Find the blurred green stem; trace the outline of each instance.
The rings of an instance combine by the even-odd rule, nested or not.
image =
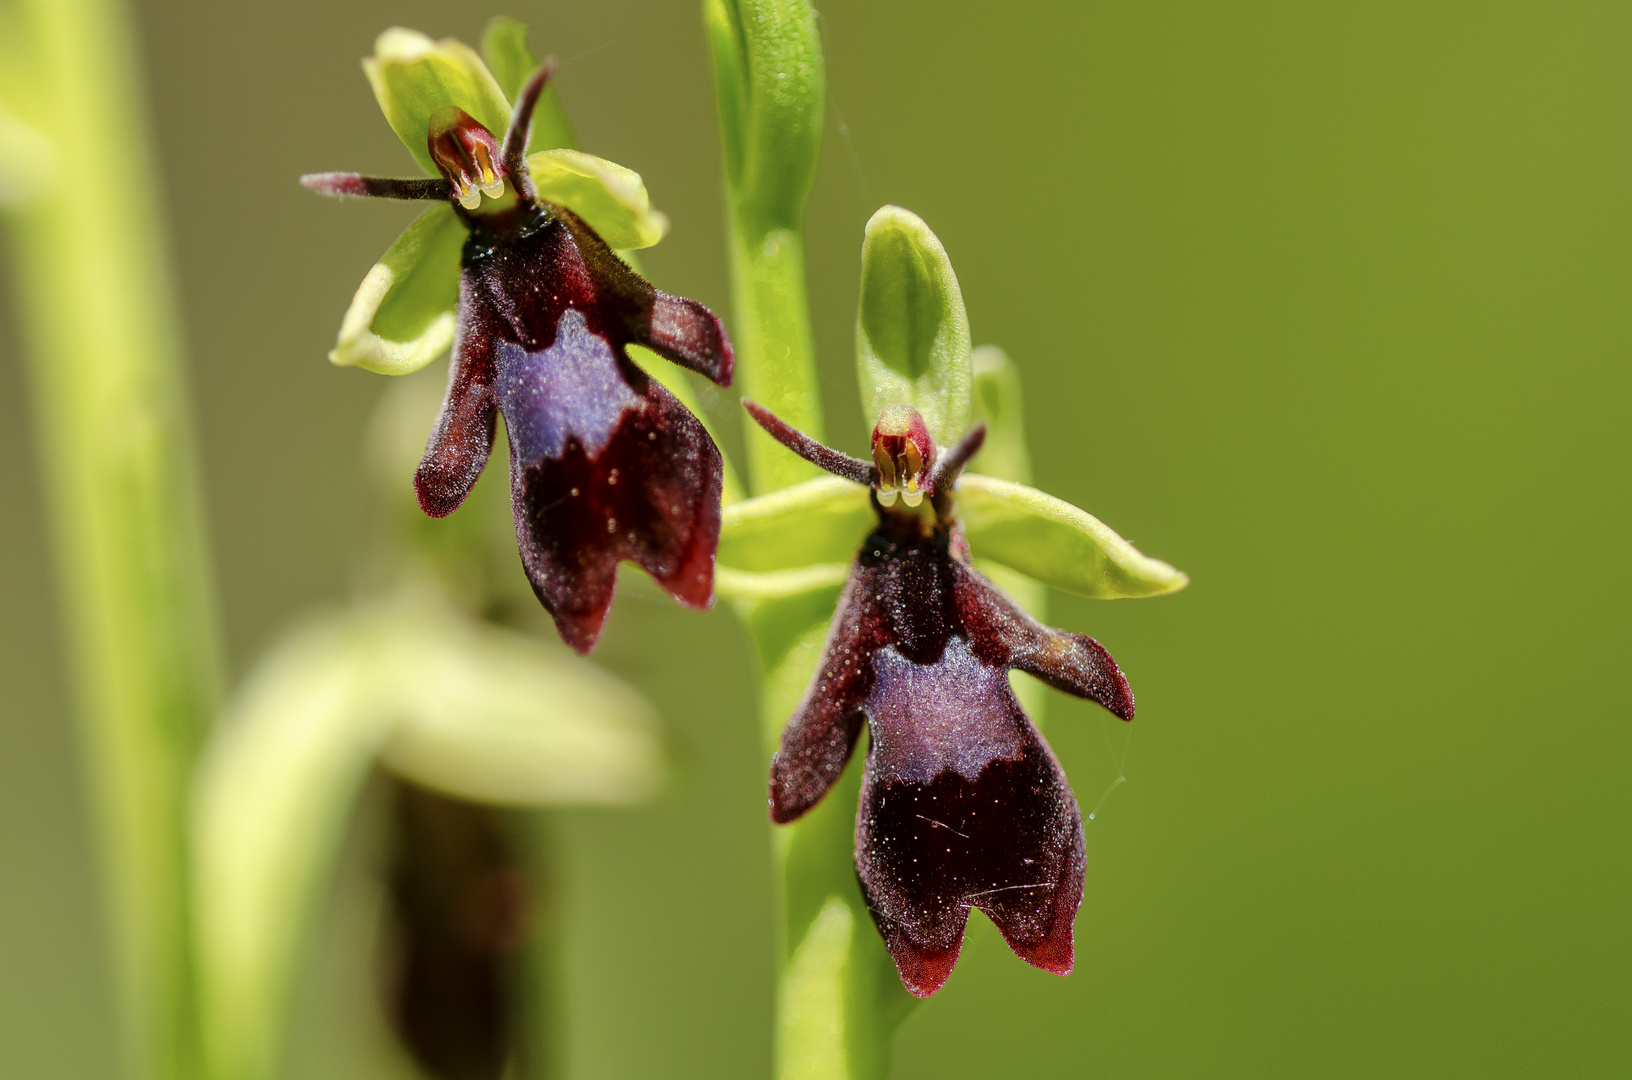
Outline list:
[[[169,280],[128,14],[116,0],[19,0],[14,14],[28,40],[12,54],[26,56],[31,70],[15,108],[44,138],[55,160],[31,163],[45,181],[6,215],[32,384],[38,449],[53,532],[71,669],[110,905],[127,1075],[155,1080],[187,1080],[200,1074],[188,932],[185,810],[190,769],[217,695],[217,659],[188,415]]]

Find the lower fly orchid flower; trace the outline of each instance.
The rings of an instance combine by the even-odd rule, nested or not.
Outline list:
[[[414,479],[422,510],[436,518],[452,513],[466,498],[486,465],[494,439],[496,414],[502,414],[509,440],[512,500],[518,545],[527,576],[565,641],[581,653],[593,649],[613,597],[617,562],[632,559],[683,605],[702,609],[712,603],[723,471],[722,455],[703,426],[669,390],[631,361],[627,346],[639,345],[722,386],[730,384],[734,354],[721,322],[702,304],[659,291],[628,266],[578,212],[542,197],[526,155],[533,115],[551,74],[547,64],[522,86],[502,139],[457,104],[445,104],[416,119],[439,177],[384,179],[337,172],[304,176],[303,186],[326,195],[438,201],[449,205],[464,229],[447,396]],[[412,35],[413,63],[462,64],[466,80],[489,85],[493,79],[469,49]],[[582,172],[580,158],[615,171],[611,164],[573,154],[565,166]],[[383,104],[390,87],[370,68]],[[343,359],[383,370],[413,369]],[[387,106],[399,134],[414,118],[400,121]]]
[[[869,738],[855,838],[855,862],[866,902],[908,991],[930,996],[947,980],[960,952],[970,908],[978,908],[994,922],[1016,954],[1035,966],[1063,975],[1073,967],[1073,919],[1083,897],[1085,858],[1081,813],[1060,764],[1009,688],[1008,671],[1017,668],[1060,690],[1097,702],[1125,721],[1134,717],[1134,695],[1113,658],[1095,639],[1041,626],[975,569],[953,505],[955,479],[985,439],[979,425],[939,457],[918,411],[904,405],[883,409],[874,432],[871,464],[822,446],[753,403],[744,402],[753,419],[785,446],[831,473],[868,486],[878,523],[857,554],[814,679],[783,734],[771,767],[769,801],[772,820],[788,824],[810,810],[839,779],[865,723]]]

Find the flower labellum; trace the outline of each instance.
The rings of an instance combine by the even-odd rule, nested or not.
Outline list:
[[[636,343],[721,385],[730,385],[733,351],[720,321],[704,305],[657,290],[619,258],[597,232],[573,211],[541,199],[524,157],[532,115],[552,70],[547,64],[524,85],[503,140],[455,104],[436,109],[427,120],[427,148],[440,178],[384,179],[332,172],[302,177],[304,186],[324,194],[448,201],[468,232],[461,259],[453,352],[447,396],[414,481],[422,509],[443,517],[461,505],[484,468],[494,439],[496,414],[503,414],[510,444],[512,499],[518,545],[532,587],[566,642],[582,653],[593,649],[613,597],[617,562],[634,560],[683,605],[702,609],[712,602],[723,470],[721,453],[701,424],[673,395],[631,361],[626,346]]]
[[[970,908],[978,908],[995,923],[1016,955],[1036,966],[1063,975],[1073,967],[1073,921],[1083,894],[1085,859],[1081,813],[1061,767],[1015,697],[1007,679],[1010,668],[1024,671],[1059,689],[1097,702],[1125,721],[1134,716],[1133,694],[1111,655],[1092,638],[1042,626],[974,569],[953,506],[953,484],[985,436],[980,426],[938,456],[920,417],[907,406],[884,409],[873,437],[873,465],[819,445],[753,403],[744,403],[757,422],[786,446],[830,472],[870,486],[878,523],[860,549],[834,618],[820,665],[771,762],[770,815],[777,824],[794,821],[817,803],[841,775],[864,725],[870,734],[855,835],[855,863],[869,909],[908,991],[926,997],[943,985],[958,958]]]

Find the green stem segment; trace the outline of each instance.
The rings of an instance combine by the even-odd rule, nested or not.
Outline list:
[[[816,168],[824,118],[825,76],[815,15],[807,0],[704,0],[704,16],[714,60],[732,236],[733,336],[742,391],[813,437],[821,437],[822,415],[804,271],[803,217]],[[755,427],[747,433],[750,484],[758,495],[813,477],[815,468],[788,453]]]
[[[744,396],[762,404],[802,431],[819,438],[823,423],[806,291],[803,236],[799,227],[758,228],[734,213],[731,252],[734,314],[733,344],[738,356],[738,380]],[[789,486],[817,475],[815,467],[790,453],[756,425],[749,424],[745,433],[752,490],[761,494]]]
[[[128,1075],[153,1080],[186,1080],[201,1075],[189,947],[186,823],[190,771],[217,695],[217,656],[187,404],[164,247],[127,14],[116,0],[23,0],[21,14],[31,72],[23,99],[4,103],[42,136],[56,160],[29,163],[47,179],[6,214],[33,390],[36,432],[63,598],[70,660],[111,910]]]
[[[703,0],[714,58],[730,210],[734,318],[732,327],[742,391],[809,435],[822,437],[822,417],[805,279],[802,224],[822,136],[825,83],[817,24],[808,0]],[[853,834],[861,768],[858,760],[818,807],[797,823],[774,829],[783,916],[776,1020],[776,1076],[781,1080],[881,1080],[888,1072],[890,1037],[914,1000],[903,990],[862,899],[853,868]],[[825,604],[814,623],[808,605],[795,603],[751,618],[762,661],[762,701],[770,745],[810,680],[832,608]],[[747,437],[749,473],[755,494],[765,494],[812,477],[814,469],[750,424]]]

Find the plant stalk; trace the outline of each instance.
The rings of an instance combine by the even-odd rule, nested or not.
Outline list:
[[[35,432],[52,532],[71,676],[96,827],[113,942],[125,1075],[146,1080],[188,1080],[201,1075],[188,924],[186,815],[191,768],[218,696],[217,648],[179,338],[129,17],[119,0],[21,0],[19,14],[31,68],[27,96],[13,107],[42,137],[54,160],[35,163],[48,179],[6,214],[33,399]]]

